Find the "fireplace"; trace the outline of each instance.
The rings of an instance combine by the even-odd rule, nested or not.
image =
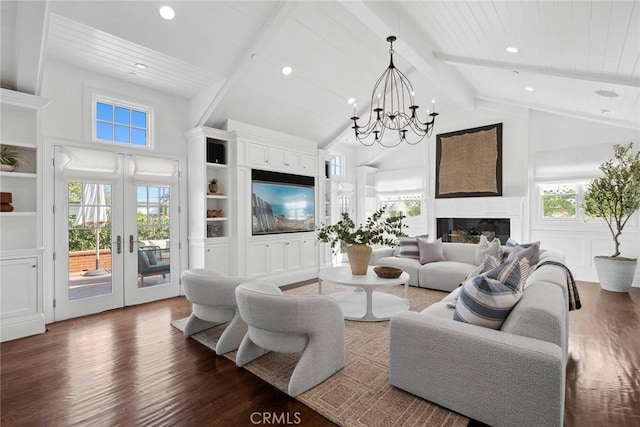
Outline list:
[[[490,241],[497,237],[503,246],[511,235],[510,218],[439,218],[436,220],[437,228],[437,237],[442,238],[442,242],[478,243],[481,235],[485,235]]]

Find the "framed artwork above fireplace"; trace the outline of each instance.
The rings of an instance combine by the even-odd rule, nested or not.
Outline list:
[[[435,198],[502,196],[502,123],[436,135],[436,163]]]

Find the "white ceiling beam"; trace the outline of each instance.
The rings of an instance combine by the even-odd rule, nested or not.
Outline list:
[[[297,2],[278,2],[273,4],[275,4],[274,11],[270,17],[265,20],[265,23],[255,38],[253,43],[241,54],[234,68],[234,72],[225,80],[223,85],[216,91],[208,105],[195,124],[195,126],[199,126],[204,125],[224,98],[233,84],[248,72],[251,62],[251,55],[255,53],[260,53],[264,51],[268,45],[285,26],[287,21],[291,16],[297,6]],[[198,103],[202,103],[201,99],[192,102],[194,111]],[[197,112],[193,111],[191,115],[197,117]]]
[[[439,61],[430,53],[436,50],[423,33],[418,33],[412,25],[405,25],[401,31],[402,35],[394,43],[394,50],[412,65],[424,77],[438,87],[446,87],[447,96],[454,102],[463,106],[472,106],[475,92],[467,80],[453,68]],[[401,20],[406,19],[399,5],[381,2],[348,1],[339,3],[358,20],[378,36],[385,38],[395,32],[389,22],[395,22],[391,17],[395,15]]]
[[[402,37],[394,42],[394,50],[404,58],[413,68],[405,73],[409,78],[413,74],[419,73],[441,91],[446,92],[448,98],[462,107],[470,107],[474,105],[475,91],[464,77],[453,67],[436,59],[431,53],[434,49],[425,36],[414,31],[412,26],[402,27]],[[385,38],[395,32],[388,23],[390,14],[401,15],[397,5],[392,5],[393,9],[386,9],[389,5],[376,2],[366,3],[362,1],[350,1],[339,3],[359,21],[376,34]],[[333,146],[340,143],[346,133],[352,135],[352,130],[339,129],[326,141],[321,142],[318,146],[328,150]],[[359,105],[359,113],[368,111],[371,105]],[[376,12],[371,8],[376,7]]]
[[[46,36],[48,32],[49,12],[49,1],[27,1],[17,3],[16,50],[16,87],[18,91],[40,96],[41,89],[45,54]]]
[[[558,69],[553,69],[539,66],[520,64],[482,59],[456,56],[440,53],[434,53],[434,57],[446,63],[457,65],[467,65],[512,71],[516,70],[520,72],[525,72],[535,74],[601,83],[618,85],[636,88],[640,88],[640,78],[632,77],[619,76],[607,74],[600,74]]]
[[[476,101],[476,108],[505,112],[509,108],[506,106],[512,106],[516,111],[522,109],[523,107],[544,112],[595,122],[618,127],[627,128],[634,130],[638,130],[638,125],[636,122],[618,119],[609,116],[581,113],[574,110],[569,110],[531,103],[513,102],[485,97],[478,97]],[[506,107],[500,107],[501,104]]]

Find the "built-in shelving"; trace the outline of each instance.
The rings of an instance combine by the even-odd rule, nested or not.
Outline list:
[[[0,192],[11,193],[11,205],[14,210],[10,212],[0,212],[0,270],[3,300],[0,315],[0,339],[5,341],[44,332],[45,326],[43,299],[42,248],[42,160],[40,121],[40,110],[50,102],[43,98],[11,90],[1,89],[0,96],[0,122],[2,126],[1,144],[14,147],[22,158],[22,162],[12,171],[0,171]]]

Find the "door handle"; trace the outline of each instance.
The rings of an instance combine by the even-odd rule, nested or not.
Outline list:
[[[120,235],[119,234],[116,238],[116,250],[117,254],[121,254],[122,250],[122,239]]]
[[[137,243],[137,240],[134,240],[134,236],[132,235],[130,235],[129,238],[129,247],[130,253],[133,253],[134,251],[134,243]]]

